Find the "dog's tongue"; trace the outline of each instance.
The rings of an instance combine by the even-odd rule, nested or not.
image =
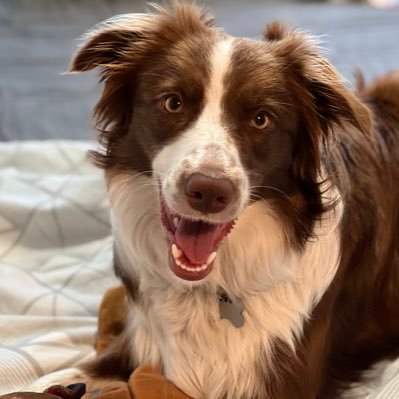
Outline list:
[[[210,255],[215,249],[223,229],[223,225],[214,225],[199,221],[190,221],[183,218],[179,223],[175,235],[176,245],[182,250],[184,254],[190,262],[190,263],[198,265],[205,263]]]

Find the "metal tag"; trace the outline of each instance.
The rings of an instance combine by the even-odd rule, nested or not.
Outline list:
[[[239,300],[233,302],[225,292],[222,291],[218,293],[219,305],[219,311],[221,319],[226,319],[230,321],[234,327],[239,328],[243,326],[245,321],[244,317],[242,313],[244,309],[243,303]]]

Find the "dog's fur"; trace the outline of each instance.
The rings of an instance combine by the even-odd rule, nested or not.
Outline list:
[[[130,312],[124,332],[114,346],[85,370],[93,378],[125,377],[139,364],[146,362],[161,366],[163,374],[193,398],[247,398],[290,399],[335,398],[377,361],[396,358],[399,346],[399,72],[385,76],[368,87],[361,83],[356,96],[346,86],[309,36],[276,23],[268,26],[261,41],[231,37],[212,26],[212,20],[192,5],[179,5],[144,15],[132,14],[111,19],[91,30],[72,63],[71,70],[78,72],[100,68],[104,91],[95,111],[104,151],[93,154],[96,162],[105,172],[111,206],[115,244],[115,271],[129,290]],[[160,197],[173,212],[190,219],[222,224],[236,218],[236,225],[220,246],[211,274],[201,281],[187,282],[175,276],[169,268],[170,244],[161,221]],[[195,173],[232,180],[236,194],[231,204],[219,214],[201,214],[187,206],[182,186],[185,176]],[[239,329],[219,316],[217,290],[223,288],[233,301],[243,301],[245,324]],[[169,114],[161,108],[163,95],[177,92],[183,100],[183,111]],[[257,111],[265,110],[272,124],[259,130],[250,123]]]

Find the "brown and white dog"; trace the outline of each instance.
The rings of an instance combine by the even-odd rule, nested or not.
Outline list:
[[[349,90],[309,36],[276,23],[267,27],[261,41],[232,37],[212,26],[212,20],[193,5],[176,5],[170,9],[158,9],[152,14],[131,14],[114,17],[90,31],[73,61],[71,71],[78,72],[99,68],[105,88],[95,110],[103,151],[94,154],[95,160],[105,173],[111,207],[115,242],[115,270],[129,291],[130,313],[124,332],[112,349],[83,371],[63,371],[56,378],[82,379],[85,375],[94,387],[101,379],[127,376],[138,364],[147,363],[160,366],[165,376],[194,399],[245,398],[289,399],[336,398],[377,362],[399,356],[399,72],[388,75],[368,87],[360,83],[358,96]]]

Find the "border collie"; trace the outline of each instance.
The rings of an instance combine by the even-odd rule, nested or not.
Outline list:
[[[169,9],[159,7],[151,14],[128,14],[112,18],[90,30],[72,62],[72,73],[98,68],[105,88],[95,110],[102,149],[92,154],[97,165],[104,170],[112,212],[116,272],[128,290],[129,312],[124,331],[107,352],[85,369],[60,372],[57,380],[86,381],[93,386],[107,378],[126,377],[138,364],[148,363],[160,367],[165,377],[195,399],[289,399],[336,398],[376,363],[399,356],[399,72],[394,72],[367,86],[361,81],[356,95],[348,89],[330,63],[322,56],[315,40],[303,33],[275,22],[267,27],[261,40],[232,37],[213,26],[213,19],[193,5],[176,4]]]

